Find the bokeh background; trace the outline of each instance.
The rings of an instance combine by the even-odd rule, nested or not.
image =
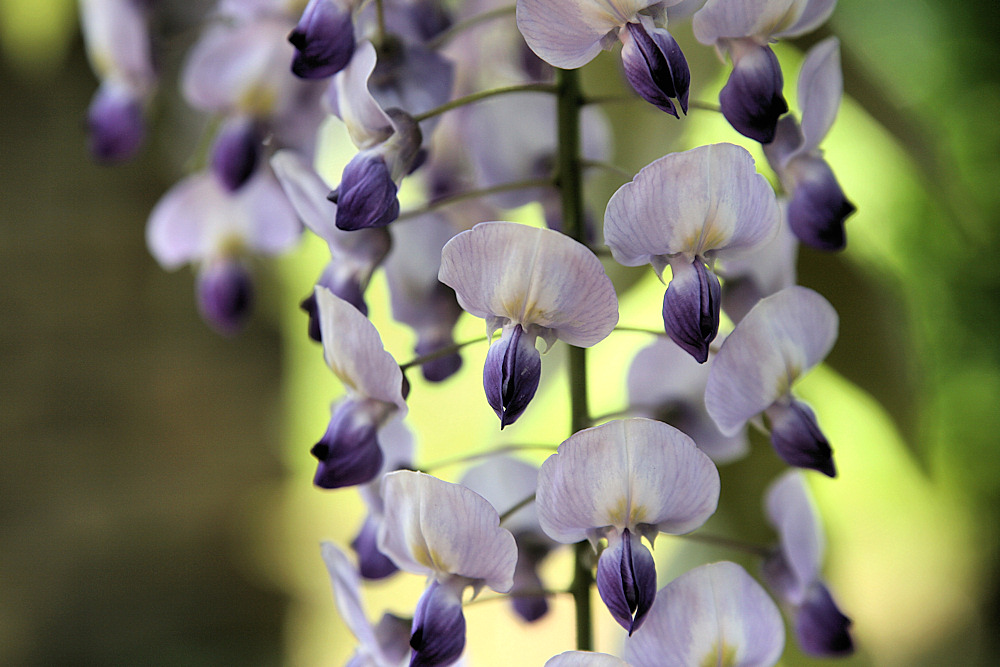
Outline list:
[[[223,339],[201,323],[194,305],[192,272],[164,273],[145,251],[144,228],[149,209],[183,172],[201,126],[182,106],[168,77],[153,113],[158,127],[139,159],[125,166],[98,167],[87,157],[82,118],[96,83],[84,58],[74,3],[67,0],[0,0],[0,665],[340,665],[353,647],[338,619],[317,546],[320,539],[349,540],[362,513],[351,492],[323,493],[311,487],[308,448],[322,432],[338,388],[313,345],[303,340],[304,318],[294,307],[322,266],[324,249],[314,241],[276,262],[261,264],[259,312],[239,338]],[[841,37],[846,101],[824,148],[841,184],[860,210],[848,223],[849,249],[838,255],[800,254],[800,282],[822,292],[841,312],[841,337],[830,359],[801,385],[836,449],[840,478],[812,480],[826,519],[829,545],[826,573],[855,626],[860,651],[848,665],[992,665],[1000,663],[997,524],[1000,517],[1000,292],[1000,122],[1000,60],[997,3],[936,0],[841,0],[827,31]],[[482,348],[471,347],[461,375],[443,388],[415,384],[411,400],[412,422],[428,462],[505,442],[478,390]],[[499,602],[484,601],[468,608],[472,664],[537,665],[572,642],[566,602],[557,599],[553,616],[536,629],[514,623]],[[635,103],[608,107],[616,125],[616,163],[634,170],[669,150],[737,137],[720,119],[696,110],[680,124]],[[711,528],[765,544],[772,536],[760,519],[759,492],[781,467],[765,443],[757,441],[751,459],[722,468],[724,496]],[[566,407],[557,362],[547,363],[542,390],[514,435],[556,444],[565,436]],[[590,357],[603,374],[591,385],[596,412],[624,407],[624,372],[631,350],[648,341],[624,335]],[[622,297],[622,324],[657,326],[662,288],[646,273],[615,276],[636,285]],[[199,3],[165,2],[171,9],[162,65],[169,77],[196,36]],[[656,543],[662,583],[700,561],[740,556],[663,537]],[[696,77],[695,99],[712,100],[726,72],[682,25],[676,29]],[[405,360],[412,340],[389,320],[384,284],[376,280],[369,302],[389,349]],[[386,606],[410,610],[423,583],[413,577],[369,592],[370,614]],[[791,105],[801,52],[826,32],[778,47]],[[607,54],[586,71],[587,85],[598,88],[617,65]],[[614,651],[621,639],[617,626],[603,625],[598,648]],[[612,176],[594,186],[595,201],[620,183]],[[481,335],[481,321],[462,322],[460,338]],[[783,664],[820,664],[789,649]],[[548,564],[555,583],[565,576],[564,559]],[[336,147],[323,167],[336,175]],[[531,647],[512,658],[514,639]]]

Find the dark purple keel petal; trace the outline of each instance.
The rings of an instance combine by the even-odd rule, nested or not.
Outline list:
[[[816,582],[811,589],[804,603],[799,607],[795,620],[795,630],[801,649],[810,655],[826,657],[840,657],[852,654],[854,650],[854,644],[849,631],[852,621],[839,610],[826,587],[821,582]]]
[[[803,158],[795,161],[795,188],[788,206],[788,220],[793,233],[803,243],[821,250],[832,251],[843,249],[846,244],[844,225],[846,218],[856,210],[855,206],[846,198],[828,164],[820,158]]]
[[[687,113],[690,76],[688,64],[676,40],[665,30],[656,28],[649,32],[645,26],[639,23],[629,22],[626,26],[627,32],[621,54],[626,78],[640,96],[667,113],[679,117],[672,100],[676,98],[683,113]]]
[[[371,481],[378,473],[382,465],[384,456],[377,439],[377,425],[365,409],[364,403],[349,399],[340,403],[335,410],[325,433],[319,442],[311,448],[311,453],[319,462],[313,483],[319,487],[329,489],[351,486]]]
[[[292,72],[297,76],[304,79],[320,79],[332,76],[343,69],[349,62],[355,49],[355,40],[351,12],[332,0],[310,0],[298,24],[289,35],[288,40],[296,48],[291,67]]]
[[[642,624],[655,598],[656,590],[656,578],[654,558],[637,536],[632,536],[626,528],[621,537],[602,553],[598,563],[596,581],[599,593],[615,620],[632,635]]]
[[[251,312],[253,300],[253,283],[247,268],[238,260],[223,260],[207,264],[198,275],[196,289],[199,310],[204,320],[218,332],[228,335],[234,335],[241,330]]]
[[[776,550],[763,560],[761,568],[761,574],[764,581],[774,594],[782,600],[789,601],[793,600],[796,594],[801,595],[802,584],[790,567],[781,550]]]
[[[366,579],[375,580],[387,577],[395,573],[398,569],[394,562],[377,549],[377,536],[379,521],[369,515],[365,520],[360,531],[351,544],[358,557],[358,569],[361,576]]]
[[[790,404],[776,404],[767,409],[766,413],[770,421],[772,443],[779,456],[787,463],[792,466],[817,470],[831,477],[836,477],[836,469],[833,461],[831,447],[819,428],[814,414],[808,406],[794,399]]]
[[[397,197],[397,186],[392,180],[389,168],[382,156],[368,152],[362,152],[357,154],[343,170],[341,186],[327,197],[337,204],[335,224],[340,229],[350,231],[364,228],[385,226],[397,218],[399,213],[399,203]]]
[[[720,103],[723,115],[738,132],[763,144],[769,143],[774,139],[776,126],[780,116],[789,110],[782,93],[783,79],[779,63],[769,46],[748,45],[741,42],[733,48],[734,68],[725,86],[720,93]]]
[[[364,315],[368,316],[368,310],[363,294],[364,289],[355,273],[338,271],[335,264],[331,263],[321,275],[316,284],[328,289],[336,296],[351,304]],[[310,338],[317,342],[322,342],[315,292],[314,289],[300,304],[300,309],[307,313],[309,317],[308,332]]]
[[[672,340],[700,363],[704,363],[708,357],[710,345],[718,333],[721,299],[721,287],[718,277],[706,267],[701,259],[697,258],[690,264],[671,264],[675,271],[664,296],[663,313],[665,331]]]
[[[465,645],[466,623],[462,611],[461,600],[457,593],[449,587],[434,581],[420,598],[414,615],[410,645],[414,652],[411,657],[410,667],[428,667],[450,665],[460,658]]]
[[[218,180],[230,193],[236,191],[250,179],[258,165],[263,144],[262,133],[257,123],[250,119],[240,118],[226,121],[216,138],[212,148],[211,159],[211,170]]]
[[[462,356],[457,352],[453,352],[427,362],[420,367],[425,379],[430,382],[440,382],[450,377],[462,367]],[[417,356],[428,355],[452,346],[455,342],[449,337],[443,339],[439,338],[429,339],[419,338],[414,350]]]
[[[505,328],[500,340],[490,346],[484,368],[484,387],[488,401],[501,421],[501,429],[515,422],[523,412],[534,395],[539,384],[541,363],[540,355],[534,345],[535,336],[525,335],[520,323],[511,328]]]
[[[95,160],[108,163],[125,161],[135,156],[142,144],[145,137],[145,122],[140,102],[123,90],[103,84],[98,90],[88,108],[87,121],[90,153]]]

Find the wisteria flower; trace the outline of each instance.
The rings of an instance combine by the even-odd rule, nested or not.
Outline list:
[[[771,484],[765,495],[765,509],[769,522],[779,533],[779,546],[764,563],[763,574],[766,582],[779,598],[791,608],[798,642],[804,651],[812,655],[833,657],[848,655],[854,651],[853,641],[849,632],[851,620],[840,611],[821,577],[820,569],[825,545],[818,513],[801,472],[789,469]]]
[[[779,610],[761,586],[739,565],[729,562],[718,562],[698,567],[682,575],[660,590],[649,613],[643,630],[626,639],[624,657],[631,667],[690,667],[696,665],[725,665],[729,667],[768,667],[780,660],[785,640],[784,627]]]
[[[343,69],[350,60],[355,48],[355,39],[352,13],[358,3],[354,0],[309,0],[298,23],[288,36],[288,41],[296,48],[290,69],[296,76],[306,79],[321,79],[330,77]]]
[[[609,49],[617,39],[623,43],[622,57],[626,78],[640,96],[671,115],[679,116],[673,100],[687,113],[690,74],[687,62],[676,41],[666,29],[667,18],[666,7],[678,4],[682,0],[618,0],[611,2],[600,0],[517,0],[517,25],[529,47],[543,60],[556,67],[572,70],[588,63],[603,49]]]
[[[724,434],[735,434],[750,420],[763,413],[770,424],[771,440],[779,456],[792,466],[816,469],[831,477],[836,475],[830,444],[820,430],[811,409],[793,396],[791,389],[796,380],[825,358],[837,338],[838,320],[836,311],[821,295],[805,287],[793,286],[759,301],[727,338],[712,364],[706,389],[705,402],[709,414]]]
[[[607,538],[607,546],[599,558],[596,581],[599,593],[616,621],[631,634],[639,629],[656,596],[656,576],[653,556],[639,538],[644,535],[651,545],[659,532],[682,534],[698,528],[716,511],[721,483],[715,466],[688,436],[665,423],[637,418],[614,421],[575,433],[560,445],[557,453],[545,460],[539,472],[536,502],[539,521],[544,532],[559,543],[573,543],[588,539],[597,548],[599,539]]]
[[[711,269],[715,260],[734,256],[763,244],[777,232],[779,213],[774,193],[764,177],[757,173],[752,156],[742,147],[725,143],[699,147],[685,152],[667,155],[644,167],[631,182],[624,185],[612,196],[607,207],[604,226],[605,238],[615,260],[628,267],[650,263],[660,278],[667,265],[671,267],[672,275],[663,302],[664,327],[669,337],[701,363],[707,360],[710,344],[718,333],[721,289],[719,280]]]
[[[394,416],[405,416],[407,409],[403,394],[403,379],[401,370],[391,355],[383,347],[377,329],[357,309],[322,287],[315,287],[324,355],[327,364],[345,387],[348,396],[335,406],[326,433],[310,451],[320,462],[313,482],[318,486],[329,489],[369,482],[377,475],[383,464],[384,456],[377,437],[378,430]]]
[[[301,226],[282,190],[268,170],[258,174],[236,193],[228,191],[207,171],[181,180],[163,196],[151,213],[146,234],[150,252],[164,268],[171,270],[190,262],[199,265],[197,291],[199,308],[206,321],[222,333],[234,333],[240,330],[250,312],[253,292],[247,261],[252,255],[273,255],[289,249],[300,239]]]
[[[416,667],[451,664],[460,657],[465,645],[465,621],[462,609],[462,595],[466,587],[472,587],[474,596],[484,585],[502,594],[512,589],[517,550],[512,534],[499,526],[499,514],[486,500],[462,485],[448,483],[426,474],[409,471],[397,471],[386,476],[383,485],[385,514],[378,538],[379,548],[403,570],[428,576],[429,584],[418,603],[413,622],[410,644],[414,652],[409,666]]]
[[[827,20],[834,8],[837,0],[748,0],[737,2],[726,0],[709,0],[693,17],[694,34],[700,43],[715,46],[720,55],[728,53],[733,63],[733,70],[727,83],[719,94],[723,114],[735,129],[745,136],[765,144],[773,141],[778,118],[789,109],[782,93],[783,78],[779,63],[768,43],[779,38],[799,36],[813,30]]]
[[[823,250],[840,250],[846,245],[844,220],[857,209],[845,196],[829,166],[823,158],[819,145],[831,127],[840,105],[843,89],[838,40],[832,37],[818,43],[809,51],[800,71],[798,86],[799,105],[802,117],[801,126],[790,114],[779,121],[774,141],[766,146],[764,152],[790,198],[788,205],[788,222],[796,237],[807,245]]]
[[[455,290],[459,304],[468,312],[487,321],[487,335],[491,337],[498,328],[502,330],[500,341],[491,342],[484,369],[484,386],[488,401],[501,421],[501,428],[514,422],[521,415],[536,391],[540,377],[541,359],[534,343],[540,336],[548,348],[558,339],[579,347],[589,347],[604,339],[613,329],[618,319],[618,306],[614,288],[597,257],[582,244],[558,232],[507,222],[485,222],[455,236],[442,250],[439,280]]]

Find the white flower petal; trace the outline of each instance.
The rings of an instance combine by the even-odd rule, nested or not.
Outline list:
[[[797,579],[798,589],[789,593],[803,600],[809,588],[819,577],[825,542],[818,513],[801,471],[797,469],[789,469],[770,485],[765,496],[765,509],[770,523],[777,530],[785,562]]]
[[[836,0],[795,0],[798,7],[798,16],[791,25],[773,34],[775,38],[795,37],[810,32],[818,27],[830,17],[836,5]]]
[[[843,91],[843,81],[840,61],[839,40],[835,37],[831,37],[811,47],[801,69],[798,84],[799,105],[802,117],[800,126],[804,139],[800,152],[810,152],[816,150],[832,125],[839,109]]]
[[[467,470],[461,479],[461,483],[485,498],[502,515],[535,493],[538,471],[536,467],[526,462],[506,456],[497,456]],[[504,526],[513,533],[540,530],[533,501],[505,519]]]
[[[628,663],[614,656],[602,653],[598,653],[581,651],[568,651],[551,658],[546,662],[544,667],[629,667]]]
[[[736,2],[729,0],[710,0],[693,16],[693,28],[696,39],[704,45],[713,45],[722,40],[752,37],[762,44],[766,43],[774,32],[790,27],[798,18],[805,0],[743,0]]]
[[[336,604],[341,617],[345,624],[362,646],[370,648],[378,646],[373,627],[366,616],[361,598],[361,587],[360,576],[341,549],[331,542],[322,542],[321,552],[331,580]]]
[[[576,433],[561,444],[557,452],[542,464],[538,478],[536,508],[543,531],[558,542],[571,543],[590,537],[607,527],[645,531],[647,527],[664,532],[682,534],[701,526],[716,509],[720,487],[719,476],[714,464],[685,434],[662,422],[639,418],[614,421]]]
[[[372,95],[368,87],[368,81],[376,65],[376,52],[372,43],[367,41],[358,45],[349,64],[333,77],[326,99],[332,113],[343,121],[354,144],[361,150],[370,148],[385,140],[393,131],[393,123]]]

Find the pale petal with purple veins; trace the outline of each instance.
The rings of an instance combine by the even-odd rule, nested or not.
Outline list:
[[[798,16],[791,25],[772,35],[777,38],[794,37],[808,33],[816,29],[828,19],[834,10],[837,0],[799,0],[795,3],[799,5]]]
[[[721,40],[749,37],[755,37],[759,43],[766,43],[774,32],[791,26],[798,18],[804,0],[744,0],[740,2],[733,2],[729,0],[709,0],[694,16],[692,22],[695,37],[701,44],[714,45]]]
[[[524,461],[506,456],[497,456],[467,470],[461,480],[463,484],[488,500],[498,513],[503,514],[535,493],[538,471],[537,467]],[[503,525],[514,534],[525,531],[541,531],[533,501],[506,518]]]
[[[829,131],[837,115],[843,93],[843,80],[840,60],[839,41],[835,36],[818,43],[810,49],[800,71],[798,82],[798,94],[803,140],[800,152],[811,152],[817,149],[819,144]]]
[[[557,452],[543,463],[539,472],[536,505],[539,521],[545,533],[558,542],[571,543],[588,538],[596,540],[604,529],[615,527],[620,532],[627,527],[652,538],[657,531],[678,534],[686,533],[702,525],[716,509],[720,487],[719,476],[714,464],[687,436],[671,426],[648,419],[635,418],[614,421],[578,432],[562,443]]]
[[[491,331],[506,321],[522,324],[527,332],[542,336],[548,342],[558,338],[572,345],[588,347],[602,340],[611,332],[618,320],[617,300],[613,286],[598,258],[585,246],[558,232],[507,222],[486,222],[455,236],[443,248],[439,279],[454,289],[461,306],[473,315],[487,319]]]
[[[376,328],[356,308],[324,288],[317,287],[315,293],[317,301],[325,360],[335,374],[351,392],[360,397],[376,399],[396,406],[402,415],[406,413],[407,407],[402,394],[402,372],[393,357],[385,350]]]
[[[331,112],[343,121],[354,144],[361,149],[370,148],[384,140],[393,132],[393,122],[372,95],[368,87],[368,81],[375,68],[377,55],[374,47],[368,40],[358,45],[349,64],[335,76],[325,98]]]
[[[744,318],[723,344],[711,367],[705,397],[707,410],[724,434],[735,434],[749,420],[789,393],[793,382],[826,357],[837,337],[838,317],[833,307],[818,293],[804,287],[792,286],[761,300]]]
[[[804,475],[798,470],[791,469],[779,476],[768,488],[765,494],[765,509],[769,522],[778,533],[781,551],[785,561],[794,576],[796,585],[794,590],[783,591],[790,601],[797,605],[802,602],[812,582],[818,579],[825,545],[824,537],[815,505],[806,484]]]
[[[462,485],[448,483],[423,473],[408,471],[396,471],[385,476],[382,489],[385,513],[378,540],[379,549],[395,561],[401,569],[446,580],[450,574],[473,580],[470,584],[477,587],[484,584],[498,592],[508,592],[512,586],[517,550],[512,534],[499,526],[499,516],[489,502]]]
[[[568,651],[551,658],[545,663],[544,667],[629,667],[628,663],[617,657],[608,654],[580,651]]]
[[[778,608],[757,582],[739,565],[729,562],[719,562],[698,567],[680,576],[658,592],[643,629],[626,640],[624,655],[629,664],[635,667],[690,667],[694,665],[725,665],[729,667],[768,667],[778,662],[784,647],[784,625]]]
[[[773,191],[764,177],[757,173],[752,155],[738,145],[722,143],[667,155],[644,167],[631,182],[622,186],[610,199],[605,216],[605,239],[616,261],[628,267],[651,263],[660,274],[670,255],[684,253],[692,258],[697,254],[709,259],[728,251],[749,248],[769,240],[777,230],[779,214]]]
[[[361,582],[357,571],[344,553],[335,544],[324,541],[321,545],[321,552],[330,577],[338,610],[344,623],[363,647],[372,648],[378,646],[373,628],[365,613],[361,597]]]

